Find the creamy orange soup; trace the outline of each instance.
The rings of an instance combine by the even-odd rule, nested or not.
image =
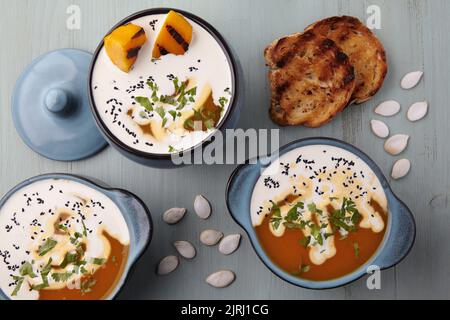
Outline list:
[[[128,257],[130,236],[126,223],[119,209],[113,201],[100,192],[75,181],[48,179],[30,184],[13,194],[0,209],[0,226],[1,230],[0,245],[0,284],[2,291],[12,299],[43,300],[69,300],[105,299],[109,297],[122,277]]]
[[[346,150],[326,145],[315,145],[296,149],[287,153],[266,169],[256,184],[252,197],[251,210],[252,223],[262,246],[272,261],[285,271],[301,278],[319,281],[334,279],[350,273],[365,263],[374,255],[384,238],[388,217],[387,199],[378,178],[365,162]]]

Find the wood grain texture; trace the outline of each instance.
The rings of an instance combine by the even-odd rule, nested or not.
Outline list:
[[[245,1],[209,0],[172,1],[118,0],[0,0],[0,38],[3,42],[0,61],[0,194],[4,194],[17,183],[31,176],[52,172],[68,172],[97,178],[110,185],[128,189],[143,198],[153,214],[156,229],[152,243],[120,297],[124,299],[194,299],[211,298],[312,299],[316,298],[339,299],[450,298],[450,218],[449,205],[450,181],[449,148],[450,92],[449,88],[450,24],[450,2],[446,0],[373,0],[367,1],[327,0]],[[223,256],[214,248],[200,246],[198,235],[204,228],[218,228],[227,233],[243,232],[227,214],[224,197],[226,182],[234,166],[196,166],[166,171],[143,167],[124,158],[110,148],[88,160],[71,163],[54,162],[40,157],[26,147],[14,129],[10,112],[10,97],[15,81],[25,66],[34,58],[53,49],[71,47],[93,51],[105,32],[115,23],[133,12],[147,8],[167,6],[184,9],[203,17],[217,28],[235,49],[244,68],[246,85],[245,102],[239,126],[243,128],[276,128],[267,115],[269,99],[263,53],[264,47],[276,37],[301,30],[315,20],[329,16],[347,14],[366,20],[366,7],[372,4],[380,5],[382,15],[382,29],[376,32],[387,50],[390,69],[383,89],[370,102],[348,108],[329,125],[319,129],[285,128],[280,132],[281,144],[309,136],[328,136],[342,139],[359,147],[375,160],[388,176],[395,159],[383,152],[383,141],[373,136],[369,128],[369,121],[374,118],[373,108],[381,101],[393,98],[401,102],[403,112],[386,120],[393,133],[411,134],[410,146],[402,156],[412,160],[412,172],[404,179],[392,182],[393,189],[412,209],[418,227],[416,243],[409,256],[395,268],[382,272],[382,290],[368,291],[364,278],[343,288],[321,291],[314,291],[298,288],[280,280],[264,267],[252,249],[248,239],[244,237],[240,250],[230,256]],[[192,261],[183,260],[178,270],[168,277],[158,277],[153,273],[157,261],[164,256],[175,252],[171,243],[177,240],[191,240],[198,248],[198,257]],[[231,287],[220,290],[209,287],[204,281],[207,275],[221,268],[235,269],[237,280]],[[406,110],[411,103],[424,99],[430,102],[430,112],[424,120],[413,124],[405,119]],[[198,194],[203,194],[213,202],[213,217],[201,222],[193,212],[193,199]],[[178,226],[166,226],[161,219],[161,213],[172,206],[186,206],[190,212]],[[410,91],[400,90],[399,81],[404,74],[417,69],[425,71],[425,77],[418,87]],[[71,4],[79,5],[82,13],[81,30],[70,31],[66,27],[66,8]]]

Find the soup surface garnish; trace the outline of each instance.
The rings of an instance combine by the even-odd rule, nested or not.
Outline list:
[[[366,163],[353,154],[340,148],[323,145],[313,145],[299,148],[286,153],[264,171],[254,188],[251,205],[251,219],[263,248],[273,261],[287,271],[300,277],[316,280],[325,280],[342,276],[355,270],[373,256],[383,239],[387,221],[387,200],[383,189],[375,174]]]
[[[100,192],[83,184],[70,180],[45,179],[32,183],[13,194],[0,209],[0,227],[7,233],[0,240],[0,253],[3,258],[0,262],[0,286],[3,292],[13,299],[105,299],[111,294],[122,276],[127,262],[130,237],[126,223],[119,209],[113,201]]]
[[[129,147],[144,152],[160,154],[168,154],[183,151],[197,145],[211,136],[223,118],[232,100],[233,92],[231,67],[221,46],[209,32],[192,20],[185,17],[192,27],[192,36],[188,50],[181,55],[167,54],[152,60],[152,49],[159,44],[155,42],[166,18],[167,14],[155,14],[136,19],[130,22],[143,28],[149,40],[142,47],[133,68],[127,73],[115,67],[102,47],[95,64],[91,81],[92,92],[96,107],[103,122],[114,136]]]

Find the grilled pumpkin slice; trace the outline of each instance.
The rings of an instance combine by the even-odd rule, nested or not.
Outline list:
[[[157,37],[152,53],[152,57],[156,59],[163,55],[169,54],[182,55],[189,49],[189,45],[192,39],[193,30],[191,24],[180,14],[172,10],[167,15],[166,19]]]
[[[142,27],[130,23],[119,27],[104,38],[105,49],[112,62],[120,69],[125,72],[129,72],[136,61],[139,52],[141,48],[147,40],[146,33]]]

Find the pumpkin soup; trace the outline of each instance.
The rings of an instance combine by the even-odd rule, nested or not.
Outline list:
[[[128,257],[130,238],[126,223],[119,209],[112,200],[100,192],[83,184],[70,180],[46,179],[32,183],[13,194],[4,204],[0,210],[0,229],[4,233],[0,240],[0,288],[10,299],[45,300],[82,300],[107,299],[114,290],[122,277]]]
[[[366,263],[374,254],[383,240],[388,220],[387,200],[379,180],[367,164],[355,155],[340,148],[324,145],[313,145],[296,149],[285,154],[264,171],[254,188],[251,205],[251,218],[259,240],[266,253],[274,263],[287,272],[304,279],[322,281],[338,278],[350,273]]]

